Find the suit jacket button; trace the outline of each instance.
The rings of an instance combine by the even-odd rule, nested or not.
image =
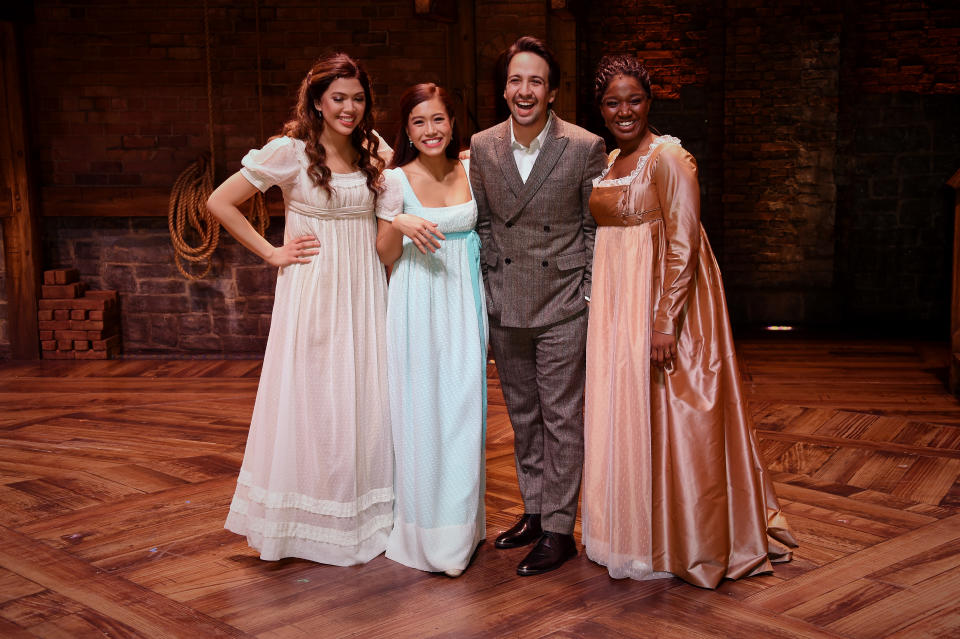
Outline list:
[[[551,230],[549,225],[545,225],[543,228],[543,229],[545,232],[549,232]]]
[[[544,267],[547,267],[549,264],[547,260],[545,260],[542,262],[542,266]]]
[[[513,222],[511,221],[509,221],[505,223],[505,225],[507,228],[511,228],[513,226]]]
[[[509,264],[512,262],[511,258],[508,257],[504,259],[505,264]]]

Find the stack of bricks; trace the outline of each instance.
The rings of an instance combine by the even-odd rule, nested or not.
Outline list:
[[[117,292],[104,290],[86,290],[86,285],[79,281],[79,272],[75,269],[45,270],[38,315],[42,357],[46,359],[107,359],[117,357],[120,352],[120,324]]]

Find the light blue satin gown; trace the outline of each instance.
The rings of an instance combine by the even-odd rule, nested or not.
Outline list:
[[[388,388],[395,449],[395,522],[387,544],[386,557],[405,565],[427,571],[463,570],[485,534],[484,490],[485,486],[486,374],[487,317],[479,264],[479,238],[474,230],[478,210],[474,200],[449,207],[424,207],[420,203],[401,168],[387,171],[388,188],[402,189],[403,212],[435,222],[446,238],[436,252],[423,254],[404,236],[402,257],[395,263],[389,285],[387,319]]]

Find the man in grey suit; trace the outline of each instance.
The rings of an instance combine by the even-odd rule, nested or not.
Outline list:
[[[538,542],[517,567],[519,576],[535,575],[553,570],[578,553],[573,535],[583,463],[583,412],[586,330],[595,227],[588,205],[593,180],[606,165],[603,139],[560,119],[550,110],[559,82],[559,68],[551,51],[538,39],[522,36],[506,52],[506,79],[504,96],[511,112],[509,120],[472,136],[470,178],[479,211],[477,223],[490,324],[490,340],[515,438],[515,459],[525,513],[514,526],[496,538],[496,548],[514,548]]]

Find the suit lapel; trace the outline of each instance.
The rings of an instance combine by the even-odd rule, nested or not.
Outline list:
[[[510,130],[510,124],[508,120],[501,129],[500,134],[495,144],[497,157],[498,162],[506,183],[516,198],[522,192],[524,185],[518,170],[511,147]]]
[[[562,121],[555,116],[540,152],[526,182],[522,183],[522,189],[519,193],[516,209],[517,213],[514,217],[518,215],[523,208],[538,191],[546,178],[550,175],[564,151],[568,141],[562,130]],[[519,174],[515,167],[515,161],[511,163],[519,180]],[[509,150],[509,139],[506,146]]]

